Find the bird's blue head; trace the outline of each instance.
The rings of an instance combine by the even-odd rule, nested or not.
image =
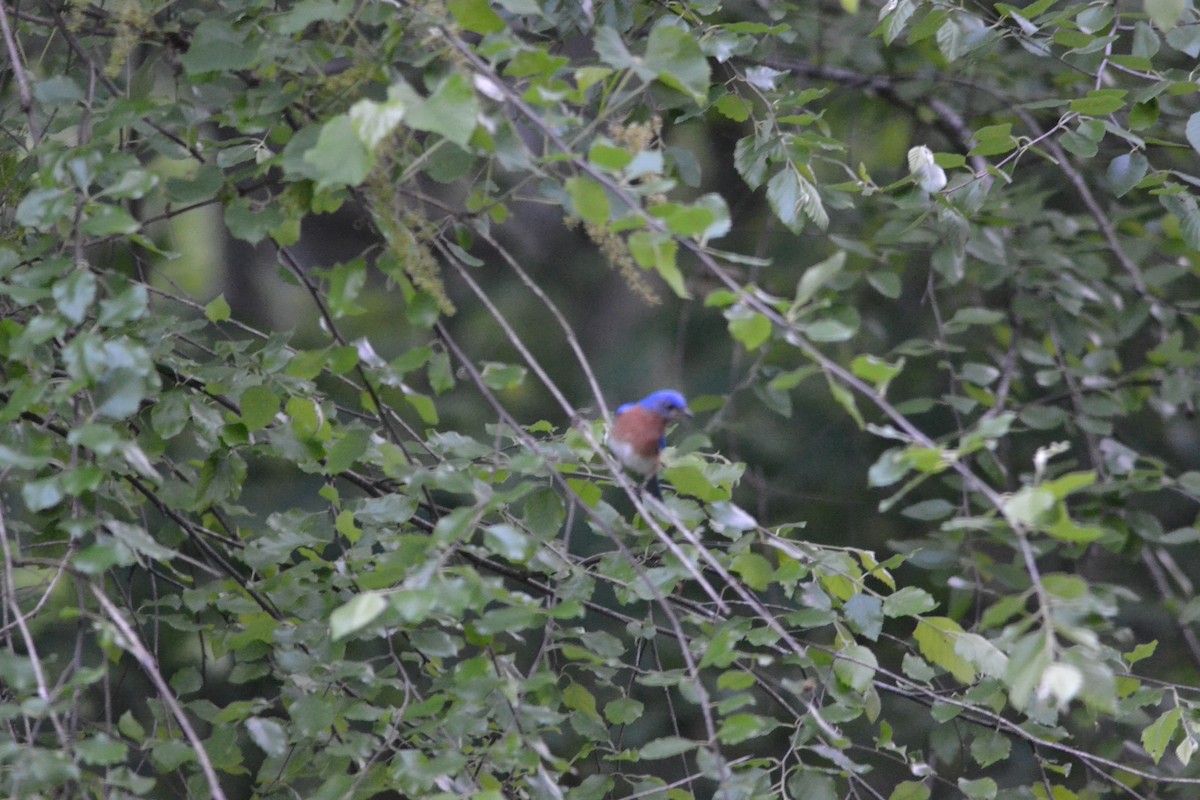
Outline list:
[[[642,399],[637,405],[666,419],[672,421],[682,416],[691,417],[692,413],[683,395],[677,391],[671,390],[659,390]]]

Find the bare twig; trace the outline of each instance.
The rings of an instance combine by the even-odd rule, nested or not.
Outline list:
[[[206,780],[211,796],[216,800],[227,800],[217,774],[201,740],[159,669],[154,657],[144,645],[137,633],[124,617],[121,611],[96,583],[89,583],[90,591],[108,619],[120,634],[123,648],[133,656],[179,725],[192,748]]]
[[[41,135],[34,110],[32,96],[20,51],[14,36],[9,17],[7,3],[0,2],[0,33],[3,37],[17,86],[20,105],[23,112],[27,115],[30,131],[30,138],[35,146],[40,143]]]
[[[74,749],[72,740],[53,704],[56,693],[52,692],[39,652],[37,644],[27,622],[27,615],[22,612],[16,593],[16,583],[14,573],[14,559],[10,543],[10,535],[6,525],[3,504],[0,502],[0,549],[3,553],[4,565],[3,591],[6,605],[11,609],[16,627],[20,631],[29,663],[34,675],[38,696],[42,703],[59,739],[59,746],[69,753]],[[4,483],[8,470],[6,469],[0,475],[0,484]]]

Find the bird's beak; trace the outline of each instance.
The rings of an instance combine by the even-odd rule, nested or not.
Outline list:
[[[680,411],[680,415],[687,417],[689,419],[693,417],[693,412],[689,408],[685,407]]]

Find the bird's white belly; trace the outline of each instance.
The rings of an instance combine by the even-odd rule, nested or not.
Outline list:
[[[644,456],[636,452],[630,443],[614,440],[610,435],[605,442],[619,462],[629,469],[643,475],[647,475],[655,471],[657,467],[657,459]]]

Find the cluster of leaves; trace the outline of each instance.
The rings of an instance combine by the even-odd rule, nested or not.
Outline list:
[[[874,19],[850,0],[834,11],[768,3],[501,0],[175,4],[131,1],[116,9],[91,4],[0,6],[4,48],[15,69],[5,84],[4,241],[0,248],[0,534],[2,557],[0,790],[13,796],[612,797],[1193,797],[1200,661],[1190,577],[1173,554],[1200,538],[1191,524],[1200,488],[1180,416],[1195,405],[1200,115],[1194,108],[1200,17],[1184,3],[969,7],[922,0],[891,0]],[[667,503],[644,498],[602,447],[604,419],[589,421],[571,397],[609,413],[582,331],[593,320],[564,312],[575,276],[517,255],[512,239],[546,237],[544,207],[559,208],[638,296],[719,320],[696,357],[728,363],[728,391],[695,402],[713,421],[666,454]],[[882,451],[863,479],[885,492],[878,515],[911,520],[917,534],[885,544],[844,525],[818,545],[718,448],[739,449],[735,405],[764,429],[784,430],[796,403],[831,407]],[[216,222],[222,235],[258,248],[321,323],[294,338],[250,317],[247,298],[203,295]],[[365,218],[349,258],[322,260],[311,230],[340,214]],[[524,413],[531,386],[553,399],[548,421]],[[562,341],[553,362],[530,342]]]

